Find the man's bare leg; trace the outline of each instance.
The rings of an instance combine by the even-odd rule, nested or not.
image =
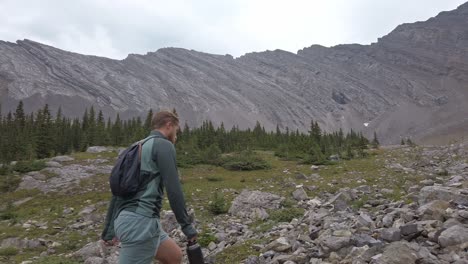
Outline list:
[[[158,250],[157,249],[156,259],[162,264],[180,264],[182,261],[182,249],[177,245],[173,239],[169,238],[168,238],[160,244]]]

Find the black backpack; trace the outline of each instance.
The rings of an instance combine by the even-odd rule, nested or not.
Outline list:
[[[133,144],[122,152],[119,156],[117,161],[112,170],[111,174],[109,178],[110,187],[113,195],[123,197],[127,197],[135,195],[144,185],[145,180],[140,177],[140,171],[141,157],[142,145],[148,140],[156,137],[157,136],[152,136]]]

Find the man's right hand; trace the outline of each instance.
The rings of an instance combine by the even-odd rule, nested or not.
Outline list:
[[[188,238],[188,242],[192,243],[197,241],[197,236],[195,236],[189,239]]]
[[[117,245],[119,241],[117,237],[115,237],[111,240],[106,240],[108,241],[101,239],[101,242],[106,246],[113,246]]]

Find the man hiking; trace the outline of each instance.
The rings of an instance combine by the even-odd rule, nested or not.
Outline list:
[[[160,223],[161,204],[165,187],[170,205],[183,232],[189,241],[196,241],[197,232],[192,225],[192,222],[186,210],[184,196],[182,190],[176,165],[176,153],[174,145],[176,140],[176,134],[179,128],[179,120],[176,114],[170,111],[162,111],[155,114],[152,119],[152,130],[149,137],[155,137],[149,139],[142,145],[140,175],[151,180],[147,183],[145,188],[129,198],[125,198],[113,195],[107,213],[104,229],[101,236],[106,245],[114,245],[118,239],[121,243],[119,264],[143,264],[152,263],[155,257],[162,264],[182,263],[182,250],[163,230]]]

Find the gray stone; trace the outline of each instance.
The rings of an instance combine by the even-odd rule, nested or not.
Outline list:
[[[371,247],[378,245],[380,245],[383,243],[380,241],[375,239],[369,235],[365,234],[361,234],[357,233],[359,234],[354,234],[351,238],[352,244],[357,247],[362,247],[367,245]]]
[[[49,161],[45,162],[45,165],[48,167],[54,167],[59,168],[57,167],[62,167],[62,164],[58,163],[60,162],[52,161]]]
[[[431,220],[431,219],[443,221],[445,217],[446,213],[446,209],[450,206],[449,202],[440,200],[433,200],[421,206],[417,209],[418,214],[420,215],[421,219],[426,220]]]
[[[416,264],[418,257],[417,253],[411,245],[407,242],[401,241],[397,241],[399,242],[394,242],[386,246],[382,254],[374,256],[370,263],[373,264]]]
[[[328,236],[330,237],[322,238],[320,240],[320,245],[325,252],[328,252],[337,251],[340,249],[351,245],[351,241],[350,237],[342,237]]]
[[[82,209],[79,213],[79,215],[82,215],[89,214],[96,210],[96,206],[95,205],[92,205],[88,206]]]
[[[303,179],[303,180],[307,179],[307,176],[303,173],[298,172],[298,173],[295,174],[295,178],[298,179]]]
[[[341,211],[346,210],[349,206],[349,202],[351,201],[351,197],[347,196],[345,193],[341,192],[340,192],[333,197],[326,203],[325,202],[324,206],[332,205],[335,211]]]
[[[356,187],[355,190],[363,193],[367,194],[371,193],[371,187],[367,185],[363,185]]]
[[[381,238],[386,241],[391,242],[397,241],[400,240],[401,236],[400,229],[396,228],[386,228],[388,229],[383,229],[380,234]]]
[[[291,245],[285,237],[281,237],[273,241],[264,248],[263,251],[264,252],[271,250],[278,252],[284,252],[290,249],[291,249],[292,246]]]
[[[69,156],[58,156],[51,158],[52,161],[61,162],[67,162],[74,161],[74,158]]]
[[[430,186],[434,185],[434,181],[430,179],[425,179],[427,180],[420,181],[420,184],[426,186]]]
[[[41,245],[40,241],[38,240],[21,239],[17,237],[12,237],[4,239],[3,239],[0,244],[0,248],[7,248],[12,247],[20,249],[34,249],[40,247]]]
[[[84,264],[101,264],[106,263],[104,259],[100,257],[90,257],[85,260]]]
[[[85,260],[92,257],[102,257],[101,251],[102,252],[103,250],[103,245],[98,241],[94,242],[92,242],[87,244],[82,248],[75,252],[73,255],[81,258]]]
[[[369,227],[373,227],[375,226],[374,222],[371,218],[367,213],[361,212],[359,216],[357,218],[358,223],[362,225],[362,226]]]
[[[452,201],[458,204],[468,206],[468,195],[462,193],[460,189],[451,187],[439,186],[426,186],[421,189],[419,195],[419,204],[425,204],[431,201],[437,200],[448,201]]]
[[[216,243],[215,243],[212,241],[211,241],[208,246],[208,249],[211,251],[215,250],[217,246]]]
[[[385,227],[389,227],[393,225],[393,220],[395,216],[395,214],[393,213],[388,213],[390,214],[386,214],[383,218],[382,221],[382,225]]]
[[[101,146],[92,146],[87,148],[86,152],[91,153],[98,153],[111,151],[113,150],[107,147]]]
[[[468,219],[468,211],[466,210],[460,210],[458,213],[459,216],[465,219]]]
[[[280,205],[284,198],[274,194],[264,192],[256,191],[243,190],[234,200],[229,210],[229,214],[240,217],[248,218],[252,217],[252,213],[259,212],[255,209],[261,209],[265,210],[270,209],[276,209],[280,208]]]
[[[304,189],[301,187],[300,187],[296,189],[292,194],[295,200],[300,201],[308,199],[308,196]]]
[[[65,192],[74,185],[78,183],[83,179],[99,174],[109,174],[114,166],[110,165],[95,165],[91,164],[87,165],[79,164],[71,164],[60,167],[48,167],[41,171],[43,173],[49,173],[57,176],[43,180],[38,180],[28,174],[27,174],[22,177],[22,181],[19,185],[18,189],[38,189],[43,192],[46,193],[54,191],[58,191]]]
[[[408,224],[400,226],[400,230],[402,235],[411,235],[416,233],[420,230],[418,230],[418,225],[413,223],[414,224]]]
[[[459,244],[468,242],[468,228],[459,225],[455,225],[443,231],[438,238],[438,241],[441,246],[444,247],[454,246]]]

